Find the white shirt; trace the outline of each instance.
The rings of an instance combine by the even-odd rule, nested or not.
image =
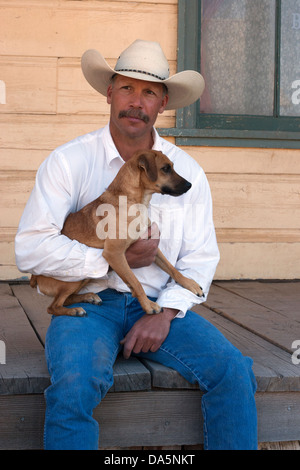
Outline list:
[[[108,272],[108,264],[102,256],[102,250],[87,246],[60,234],[67,214],[77,211],[96,198],[106,189],[124,163],[115,146],[108,125],[101,129],[79,137],[53,151],[40,167],[37,173],[35,185],[28,201],[21,219],[15,241],[16,262],[20,271],[48,276],[67,281],[72,281],[91,278],[91,281],[82,292],[92,291],[97,293],[106,288],[111,288],[125,292],[130,290],[114,271]],[[184,316],[186,311],[194,305],[204,301],[208,293],[219,259],[219,255],[212,216],[212,205],[210,189],[204,172],[194,159],[176,146],[161,138],[153,129],[154,143],[153,149],[162,151],[173,161],[175,171],[192,183],[192,187],[187,193],[178,197],[156,194],[152,196],[149,208],[150,219],[158,224],[160,231],[160,242],[159,247],[172,264],[186,276],[192,278],[200,284],[205,294],[205,298],[200,298],[178,285],[154,264],[133,270],[148,296],[156,297],[159,306],[180,309],[178,317]]]

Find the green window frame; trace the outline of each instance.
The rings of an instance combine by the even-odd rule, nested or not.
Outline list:
[[[275,22],[275,40],[274,51],[275,55],[273,116],[228,115],[200,113],[199,101],[188,107],[176,111],[176,127],[168,129],[159,129],[159,133],[164,136],[174,136],[177,145],[246,147],[283,148],[300,149],[300,116],[279,116],[280,70],[281,9],[282,0],[275,0],[276,5]],[[178,0],[178,71],[186,69],[200,70],[200,48],[201,0]]]

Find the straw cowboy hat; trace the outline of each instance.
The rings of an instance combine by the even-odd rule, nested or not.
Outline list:
[[[82,55],[81,65],[84,76],[91,86],[103,95],[107,97],[107,89],[110,83],[111,78],[114,74],[118,74],[136,79],[166,84],[168,91],[169,100],[166,109],[175,109],[187,106],[193,103],[202,95],[205,85],[204,80],[201,74],[192,70],[183,71],[169,77],[169,68],[168,63],[159,43],[155,42],[140,40],[136,40],[127,48],[122,52],[117,61],[115,68],[111,68],[100,53],[93,49],[88,50]]]

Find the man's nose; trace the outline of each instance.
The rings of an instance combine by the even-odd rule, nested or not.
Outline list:
[[[141,92],[135,91],[131,96],[131,103],[130,103],[132,107],[141,108],[143,107],[143,96]]]

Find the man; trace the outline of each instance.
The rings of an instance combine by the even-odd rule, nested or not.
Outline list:
[[[53,317],[46,337],[46,356],[52,384],[46,391],[45,449],[98,449],[99,426],[92,416],[93,410],[113,384],[112,366],[121,349],[126,358],[133,354],[151,359],[176,369],[189,381],[198,384],[205,393],[202,400],[205,449],[255,449],[257,444],[255,399],[255,379],[251,370],[252,360],[245,357],[223,337],[218,330],[190,309],[203,300],[173,282],[168,282],[168,276],[153,264],[158,245],[170,261],[180,270],[200,284],[207,296],[219,258],[213,222],[210,190],[203,171],[193,159],[180,149],[159,137],[153,126],[159,112],[188,105],[199,98],[204,88],[204,79],[195,71],[184,71],[169,78],[168,63],[158,43],[137,40],[121,54],[113,70],[96,50],[87,51],[82,57],[82,70],[89,83],[106,97],[111,107],[109,126],[81,137],[56,149],[41,166],[37,174],[36,183],[21,220],[16,240],[16,261],[21,271],[50,276],[68,281],[91,278],[86,290],[100,293],[103,302],[100,306],[83,304],[88,316],[81,318],[64,316]],[[151,201],[151,214],[157,223],[153,223],[151,231],[127,249],[126,257],[149,297],[155,299],[164,310],[156,315],[145,315],[137,300],[132,297],[127,287],[109,267],[101,255],[102,251],[81,244],[60,234],[66,215],[78,210],[103,192],[123,164],[136,150],[143,148],[161,150],[174,162],[175,170],[193,184],[192,188],[179,198],[154,194]]]

